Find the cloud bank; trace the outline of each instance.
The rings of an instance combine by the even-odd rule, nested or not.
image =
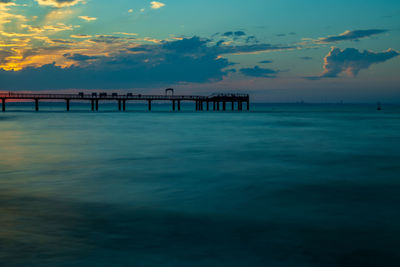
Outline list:
[[[235,65],[222,55],[240,53],[254,53],[262,51],[270,51],[281,50],[282,47],[269,44],[249,45],[228,45],[218,46],[210,40],[195,36],[172,41],[163,41],[153,44],[134,45],[122,51],[117,51],[101,55],[77,53],[63,53],[64,61],[74,62],[70,65],[62,66],[55,63],[38,66],[30,66],[18,71],[10,71],[0,70],[1,90],[33,90],[83,88],[90,89],[128,88],[137,87],[165,86],[182,83],[202,83],[220,81],[229,73],[229,67]],[[272,78],[276,76],[277,71],[258,67],[240,70],[245,76]],[[125,39],[113,36],[98,36],[87,41],[95,42],[99,45],[115,45]],[[124,42],[120,47],[127,46]],[[37,52],[43,55],[43,50]]]

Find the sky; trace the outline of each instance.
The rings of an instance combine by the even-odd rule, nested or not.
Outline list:
[[[35,91],[108,90],[144,93],[161,93],[163,88],[172,87],[180,94],[198,94],[205,95],[217,92],[249,93],[254,101],[265,102],[295,102],[299,101],[320,102],[370,102],[379,101],[400,103],[400,0],[373,1],[369,0],[337,1],[261,0],[206,0],[198,1],[168,0],[154,1],[132,0],[0,0],[0,91]]]

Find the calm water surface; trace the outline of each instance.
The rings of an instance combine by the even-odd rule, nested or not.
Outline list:
[[[42,104],[40,112],[34,113],[32,103],[23,105],[7,104],[8,111],[0,115],[0,266],[382,266],[400,266],[400,114],[400,106],[384,106],[380,113],[374,105],[254,105],[252,112],[192,112],[193,106],[184,106],[181,113],[172,113],[169,106],[155,105],[153,113],[145,112],[145,106],[128,106],[129,112],[115,112],[115,105],[102,105],[98,113],[88,111],[89,105],[73,104],[69,113],[63,111],[65,104]]]

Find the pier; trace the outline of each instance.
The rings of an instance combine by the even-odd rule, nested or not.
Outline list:
[[[165,90],[165,94],[159,95],[146,95],[129,93],[125,94],[111,93],[85,93],[81,92],[76,94],[45,94],[23,93],[15,93],[11,92],[5,93],[0,93],[0,97],[2,104],[2,111],[6,112],[6,103],[9,99],[16,103],[19,100],[32,100],[35,106],[35,110],[39,112],[39,103],[44,100],[49,101],[65,101],[66,105],[66,110],[70,112],[70,105],[71,101],[88,101],[91,105],[91,111],[98,111],[100,102],[116,102],[118,106],[118,111],[126,111],[127,102],[140,101],[144,101],[148,106],[148,110],[151,111],[152,107],[152,102],[170,102],[172,111],[181,111],[181,102],[193,102],[195,111],[219,111],[236,110],[240,111],[244,110],[244,104],[246,110],[250,110],[249,94],[213,94],[208,96],[188,95],[174,95],[173,89],[169,88]]]

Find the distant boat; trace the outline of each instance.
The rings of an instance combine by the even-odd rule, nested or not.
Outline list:
[[[380,111],[382,110],[381,104],[379,101],[377,104],[377,110]]]

